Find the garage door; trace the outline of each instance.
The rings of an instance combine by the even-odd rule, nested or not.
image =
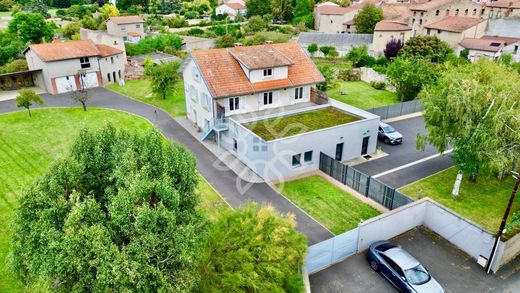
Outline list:
[[[96,87],[98,86],[98,82],[97,75],[95,72],[90,72],[92,73],[86,73],[86,74],[82,76],[81,81],[83,82],[84,88],[89,88]]]
[[[76,86],[74,76],[70,76],[59,77],[55,79],[55,80],[57,88],[57,92],[60,93],[70,92],[71,91],[76,90]]]

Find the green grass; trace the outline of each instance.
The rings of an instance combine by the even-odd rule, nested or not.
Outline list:
[[[327,108],[300,113],[288,116],[257,121],[244,124],[245,128],[246,127],[262,138],[267,141],[271,140],[295,135],[320,129],[348,123],[359,120],[360,118],[331,107],[327,107]]]
[[[11,13],[13,12],[9,11],[1,11],[0,13],[0,17],[7,16],[11,16]]]
[[[9,228],[14,212],[23,189],[28,187],[37,177],[43,174],[52,161],[65,155],[75,137],[83,127],[99,128],[109,122],[118,127],[135,131],[142,131],[153,127],[147,120],[124,112],[91,108],[84,112],[78,108],[67,108],[63,109],[33,109],[33,117],[29,118],[26,111],[0,115],[0,183],[0,234],[0,292],[17,292],[38,291],[45,290],[41,288],[28,288],[18,281],[8,268],[6,259],[10,248],[10,232]],[[201,209],[207,214],[210,219],[215,219],[227,206],[218,195],[205,180],[201,180],[198,189],[201,196]]]
[[[367,220],[380,214],[380,212],[372,207],[364,203],[355,197],[319,176],[316,175],[292,181],[283,183],[276,186],[284,195],[301,208],[320,222],[335,234],[340,234],[356,227],[360,221]]]
[[[199,175],[199,183],[197,189],[198,193],[201,195],[201,201],[199,204],[199,210],[205,214],[210,221],[215,221],[219,218],[222,213],[231,209],[228,205],[213,188],[206,180],[204,177]]]
[[[164,110],[173,116],[186,116],[186,109],[184,95],[184,84],[181,80],[176,83],[172,92],[170,92],[164,100],[160,97],[156,97],[152,92],[149,80],[143,79],[138,80],[132,80],[126,81],[124,86],[122,87],[117,84],[111,84],[107,86],[108,89],[137,100],[156,106]]]
[[[318,66],[323,65],[331,65],[335,70],[344,69],[351,69],[353,65],[349,62],[341,58],[333,58],[317,57],[313,57],[312,59],[314,63]]]
[[[331,87],[327,92],[329,97],[362,109],[368,109],[392,104],[399,103],[399,99],[396,94],[385,90],[376,90],[367,83],[362,81],[352,81],[350,82],[338,82]]]
[[[471,183],[468,176],[464,176],[460,189],[460,193],[458,197],[453,197],[451,193],[457,172],[455,168],[451,168],[441,172],[400,189],[401,192],[413,198],[417,199],[420,192],[423,197],[429,197],[443,205],[449,208],[493,233],[497,230],[506,207],[515,181],[510,176],[501,180],[494,177],[489,177],[481,176],[477,179],[477,183]],[[520,196],[517,196],[513,206],[512,212],[516,211],[520,209]]]

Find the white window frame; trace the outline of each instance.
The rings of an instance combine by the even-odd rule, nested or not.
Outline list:
[[[295,94],[294,99],[297,100],[303,100],[304,92],[304,88],[302,87],[298,87],[294,88],[295,90]]]
[[[80,65],[82,69],[86,69],[91,68],[89,57],[81,57],[79,58],[80,62]]]
[[[230,113],[235,113],[240,111],[240,97],[230,97],[232,98],[228,98],[228,109]]]
[[[263,70],[263,76],[265,77],[269,77],[273,76],[274,71],[273,68],[267,68]]]

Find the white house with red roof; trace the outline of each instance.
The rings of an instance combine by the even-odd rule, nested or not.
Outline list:
[[[31,45],[23,51],[30,71],[40,71],[35,78],[35,84],[52,94],[56,94],[68,92],[79,89],[82,87],[87,88],[102,86],[106,84],[116,82],[124,78],[125,73],[124,70],[126,61],[124,51],[104,44],[96,44],[91,40],[85,40],[64,42],[57,40],[51,43],[39,44]]]
[[[460,42],[456,52],[458,56],[464,50],[468,50],[468,59],[472,62],[481,58],[485,58],[493,60],[496,60],[502,56],[502,54],[511,54],[514,63],[520,61],[520,38],[516,38],[495,36],[484,36],[480,38],[465,38]]]
[[[353,4],[347,7],[342,7],[335,3],[331,2],[325,2],[317,4],[314,9],[314,26],[315,30],[325,33],[355,33],[354,16],[367,4],[381,5],[382,1],[380,0],[366,0],[359,4]]]
[[[106,20],[107,31],[109,34],[122,37],[125,42],[130,42],[134,43],[145,37],[144,20],[141,16],[133,15],[131,16],[123,16],[111,17]]]
[[[231,20],[235,20],[238,15],[246,16],[247,10],[245,2],[237,0],[232,0],[219,6],[215,9],[215,14],[218,15],[222,15],[226,14]]]
[[[232,154],[257,174],[268,181],[282,180],[317,170],[321,152],[342,161],[347,160],[375,152],[379,117],[349,105],[329,99],[322,93],[316,90],[316,85],[325,79],[298,43],[281,43],[195,51],[190,54],[191,59],[183,71],[187,117],[201,132],[201,140],[213,140]],[[281,127],[286,119],[298,121]],[[327,124],[339,117],[341,121],[337,123]],[[334,119],[322,119],[331,114]],[[257,126],[265,130],[260,132]]]

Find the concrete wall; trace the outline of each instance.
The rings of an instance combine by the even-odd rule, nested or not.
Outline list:
[[[116,55],[100,58],[99,57],[99,62],[104,85],[105,84],[117,82],[121,79],[125,80],[125,65],[126,61],[125,54],[116,54]],[[114,80],[113,75],[114,71],[116,75],[116,80]],[[110,82],[108,78],[107,74],[111,74]]]
[[[508,54],[512,55],[513,59],[513,62],[520,62],[520,42],[515,43],[511,44],[510,44],[502,49],[502,54]]]
[[[506,242],[501,242],[502,246],[503,244],[503,249],[501,255],[500,261],[498,266],[501,267],[506,264],[518,257],[520,254],[520,233],[518,233]]]
[[[216,112],[214,116],[215,101],[211,95],[199,69],[193,60],[191,60],[186,67],[183,73],[184,86],[187,116],[190,120],[197,124],[201,129],[206,130],[205,127],[206,121],[212,121],[216,116]],[[208,104],[203,101],[206,97],[210,100]]]
[[[373,42],[371,50],[381,54],[384,50],[386,47],[386,45],[390,40],[395,39],[400,39],[404,42],[406,42],[411,36],[411,30],[409,31],[374,31],[374,35]]]
[[[251,70],[248,75],[251,83],[266,81],[278,79],[286,79],[288,76],[288,66],[284,66],[282,67],[278,67],[272,68],[272,76],[264,76],[263,73],[264,69],[256,70]]]
[[[360,73],[360,78],[361,80],[369,83],[370,82],[375,81],[388,83],[388,81],[386,75],[382,74],[379,73],[371,68],[365,67],[361,67],[360,69],[361,75]]]
[[[356,13],[352,12],[342,15],[321,15],[316,10],[315,15],[315,29],[320,32],[329,33],[341,33],[347,31],[346,27],[345,22],[353,19]]]
[[[489,13],[488,17],[491,19],[498,19],[508,17],[516,17],[520,16],[520,9],[516,8],[515,9],[507,8],[503,8],[489,7]]]

